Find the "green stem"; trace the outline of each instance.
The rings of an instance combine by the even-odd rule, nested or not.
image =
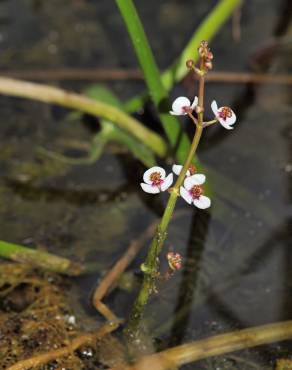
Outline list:
[[[131,313],[128,326],[126,329],[126,334],[131,342],[139,333],[139,326],[142,316],[145,307],[151,294],[155,289],[155,282],[158,274],[159,260],[158,258],[163,246],[167,233],[167,229],[173,213],[180,191],[180,187],[185,179],[186,173],[192,162],[202,135],[203,129],[203,115],[204,99],[205,79],[204,75],[200,75],[199,81],[198,98],[198,107],[202,108],[196,120],[192,113],[187,113],[191,119],[195,124],[196,128],[194,137],[188,154],[182,169],[174,186],[171,191],[165,210],[149,249],[147,257],[142,269],[145,274],[144,275],[143,283]],[[200,64],[200,67],[203,72],[204,62],[202,57]]]
[[[76,276],[81,274],[85,269],[79,264],[62,257],[56,256],[52,254],[46,252],[33,249],[29,248],[19,245],[6,242],[0,240],[0,257],[10,259],[17,262],[30,264],[37,267],[63,274],[72,276]]]
[[[158,226],[156,232],[149,249],[147,257],[142,269],[144,273],[144,277],[141,289],[135,302],[129,319],[129,323],[126,329],[126,334],[130,340],[134,339],[138,333],[140,321],[145,307],[151,294],[155,288],[155,283],[157,276],[159,263],[158,258],[164,243],[167,233],[167,229],[173,213],[179,193],[179,189],[185,177],[187,171],[191,163],[199,143],[203,131],[203,127],[198,125],[196,131],[187,159],[184,164],[183,168],[174,186],[171,191],[171,194],[169,198],[163,215],[159,225]]]

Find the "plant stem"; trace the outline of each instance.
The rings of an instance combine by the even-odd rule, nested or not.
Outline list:
[[[81,275],[80,274],[85,271],[83,266],[77,263],[71,261],[66,258],[60,257],[46,252],[33,249],[29,248],[19,245],[6,242],[0,240],[0,257],[7,258],[17,262],[30,264],[37,267],[63,274],[73,276]]]
[[[155,290],[155,282],[158,274],[159,260],[158,258],[163,246],[167,233],[167,229],[173,213],[179,193],[180,187],[185,179],[186,173],[190,166],[200,141],[203,130],[203,109],[198,115],[198,119],[197,123],[191,112],[188,116],[195,122],[196,128],[195,134],[186,160],[175,184],[171,191],[163,216],[158,226],[154,237],[150,246],[146,260],[142,267],[144,273],[144,277],[141,289],[135,302],[129,319],[129,323],[126,329],[126,334],[131,342],[138,336],[139,326],[143,312],[151,293]],[[205,83],[204,76],[200,76],[199,83],[199,90],[198,103],[199,107],[203,107],[204,99],[204,89]]]
[[[78,110],[109,120],[141,141],[155,153],[160,156],[165,156],[167,148],[165,141],[157,134],[146,127],[123,111],[109,104],[104,103],[100,101],[94,100],[78,94],[69,92],[58,88],[46,85],[22,81],[1,77],[0,78],[0,94],[22,97],[49,103],[54,103],[68,108],[72,108]]]

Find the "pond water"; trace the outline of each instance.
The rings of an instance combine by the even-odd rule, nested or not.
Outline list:
[[[228,84],[223,82],[207,84],[206,106],[214,99],[234,108],[239,118],[235,131],[227,132],[218,126],[207,130],[199,150],[199,157],[206,169],[208,180],[214,191],[212,208],[208,212],[195,210],[182,201],[178,202],[179,216],[171,224],[165,248],[180,252],[184,259],[184,268],[162,287],[147,308],[146,319],[160,349],[227,331],[291,318],[292,301],[291,246],[292,241],[291,226],[292,126],[291,86],[284,84]],[[142,193],[139,184],[144,168],[123,149],[113,145],[107,147],[101,158],[94,165],[72,166],[41,156],[37,148],[43,147],[71,155],[81,154],[79,148],[89,144],[98,126],[94,119],[70,114],[67,110],[35,102],[1,96],[0,155],[0,239],[30,246],[34,245],[54,253],[94,265],[94,272],[72,282],[71,293],[76,303],[76,310],[81,317],[101,321],[101,317],[90,307],[90,295],[98,280],[127,247],[150,223],[162,214],[167,195],[152,196]],[[26,0],[1,0],[0,5],[0,66],[3,71],[68,67],[137,68],[136,60],[114,2],[77,0],[56,1]],[[233,41],[230,21],[225,25],[211,44],[215,57],[215,70],[239,72],[251,70],[285,74],[291,73],[292,33],[289,1],[256,0],[245,4],[242,10],[241,39],[237,42]],[[216,2],[212,0],[203,2],[168,0],[135,1],[160,67],[165,69],[179,53],[196,27]],[[280,343],[192,364],[184,369],[273,369],[276,359],[289,355],[289,343]],[[139,267],[145,256],[145,249],[130,266],[122,284],[105,301],[119,317],[126,317],[136,294],[140,277]],[[118,81],[106,84],[124,101],[143,89],[143,82]],[[57,81],[50,80],[50,84],[81,92],[91,82]],[[171,97],[193,92],[193,85],[187,82],[176,86]],[[153,127],[158,121],[150,107],[142,118]],[[206,114],[212,115],[208,107]]]

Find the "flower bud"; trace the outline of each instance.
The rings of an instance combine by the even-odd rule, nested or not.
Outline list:
[[[186,61],[186,67],[190,69],[194,68],[195,64],[194,60],[190,59]]]
[[[206,41],[201,41],[200,45],[198,49],[199,55],[202,57],[206,57],[208,52],[209,52],[208,46],[208,42]]]
[[[212,52],[209,51],[206,56],[206,59],[210,60],[209,61],[213,60],[213,56],[214,57]]]
[[[169,252],[166,257],[167,257],[168,263],[171,270],[175,271],[181,269],[182,265],[182,258],[180,254],[179,253]]]
[[[211,70],[213,67],[213,65],[211,61],[206,61],[204,64],[204,65],[207,70]]]

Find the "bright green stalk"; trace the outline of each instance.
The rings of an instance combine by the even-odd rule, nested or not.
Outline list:
[[[162,82],[164,87],[167,91],[171,90],[174,84],[182,79],[188,72],[188,71],[185,67],[186,60],[191,59],[198,61],[195,55],[195,51],[201,40],[206,40],[210,41],[216,34],[220,28],[230,16],[236,7],[241,4],[242,0],[221,0],[201,23],[181,53],[179,57],[162,75]],[[135,97],[128,102],[126,108],[128,112],[137,111],[144,103],[147,98],[148,94],[143,94]],[[194,8],[195,10],[195,3]]]
[[[169,114],[170,105],[168,101],[168,94],[162,82],[159,70],[157,66],[142,25],[135,7],[132,0],[115,0],[126,25],[142,70],[151,97],[158,110],[160,119],[167,136],[171,144],[171,148],[176,148],[176,155],[180,163],[184,163],[186,157],[189,150],[189,141],[186,135],[181,130],[181,126],[177,118]]]

